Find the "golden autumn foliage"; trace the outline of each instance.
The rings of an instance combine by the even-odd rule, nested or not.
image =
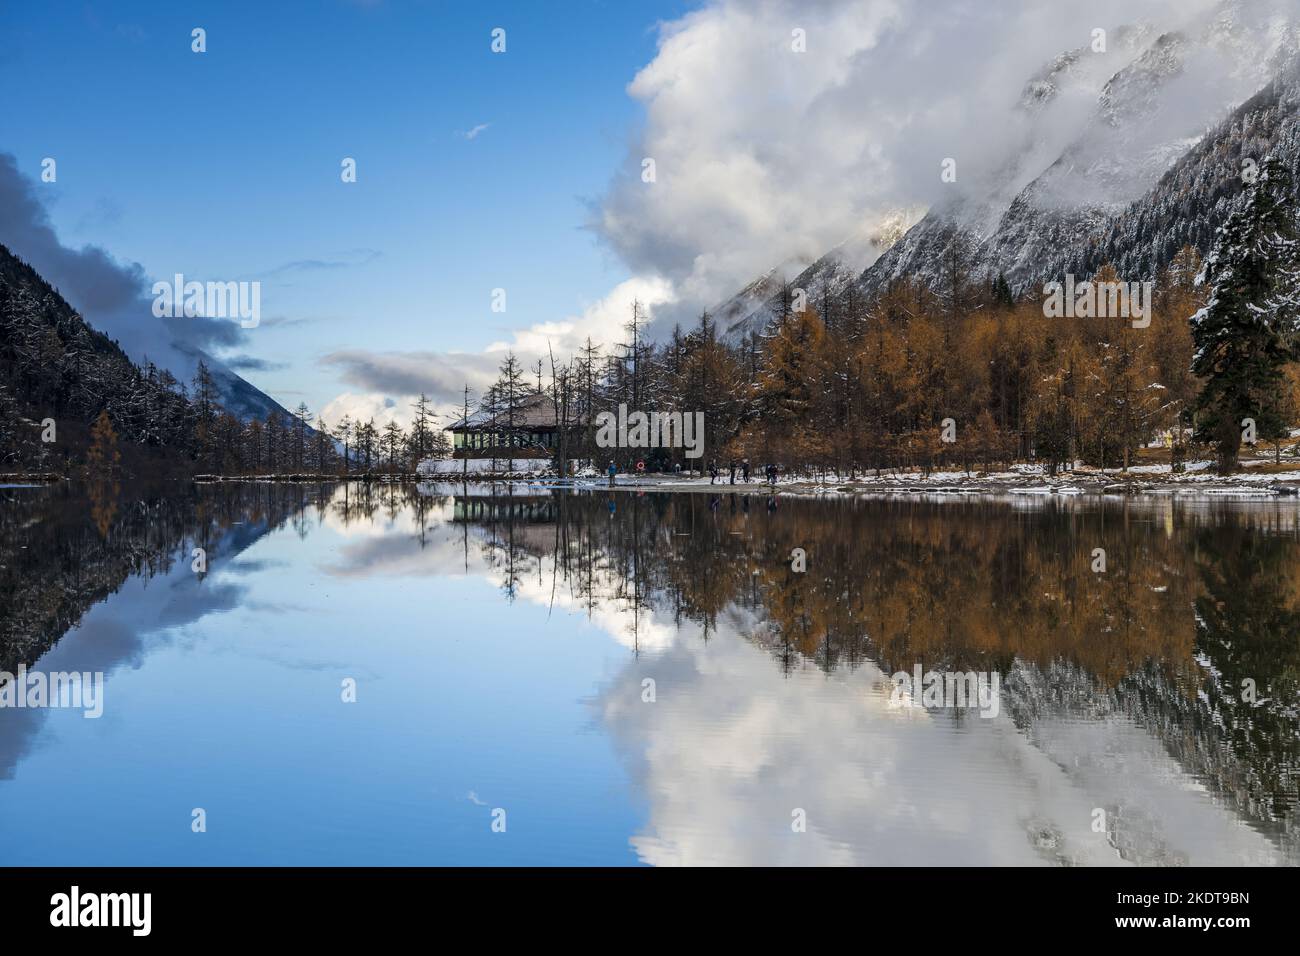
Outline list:
[[[1179,435],[1199,383],[1190,373],[1192,342],[1187,320],[1203,302],[1204,291],[1193,285],[1200,257],[1187,247],[1154,282],[1149,325],[1135,328],[1130,318],[1048,318],[1041,297],[1031,288],[1015,303],[995,290],[967,286],[961,296],[940,296],[909,280],[899,280],[871,305],[849,305],[833,299],[779,316],[746,356],[728,355],[733,366],[752,365],[743,412],[722,439],[726,450],[797,469],[834,470],[842,474],[891,469],[987,469],[1016,460],[1036,459],[1053,471],[1079,460],[1098,466],[1128,468],[1139,448],[1165,433]],[[950,418],[956,440],[934,441],[940,427]],[[1122,280],[1109,265],[1093,276],[1099,282]]]

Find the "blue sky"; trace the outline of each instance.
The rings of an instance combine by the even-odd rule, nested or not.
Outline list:
[[[515,329],[572,314],[628,275],[586,226],[592,208],[625,160],[642,112],[624,88],[655,51],[657,21],[679,15],[686,4],[629,0],[571,3],[322,3],[47,3],[4,6],[0,18],[0,76],[21,105],[0,124],[0,150],[14,154],[22,172],[38,178],[42,157],[56,157],[59,179],[39,192],[65,245],[100,244],[120,261],[140,263],[149,277],[261,280],[264,325],[250,333],[244,351],[274,367],[243,374],[291,408],[301,396],[315,410],[340,391],[335,371],[316,359],[338,348],[480,350]],[[346,185],[339,178],[342,157],[357,159],[358,182]],[[207,53],[192,53],[190,31],[198,25],[207,30]],[[506,53],[491,53],[491,30],[506,29]],[[507,312],[491,312],[491,291],[507,289]]]
[[[193,321],[173,334],[219,355],[285,406],[386,420],[423,389],[448,410],[466,382],[480,393],[509,349],[529,368],[553,350],[562,362],[589,336],[610,350],[637,299],[652,315],[656,335],[696,319],[772,269],[791,277],[833,248],[858,273],[885,248],[877,239],[906,228],[955,189],[979,196],[1003,189],[1009,167],[1029,178],[1066,153],[1096,112],[1100,87],[1138,51],[1118,42],[1059,80],[1050,109],[1022,110],[1024,84],[1067,51],[1089,51],[1094,29],[1141,21],[1198,35],[1222,0],[1009,0],[997,9],[967,0],[559,0],[515,3],[322,0],[312,3],[52,3],[0,5],[0,79],[11,92],[0,126],[0,237],[42,243],[46,272],[87,315],[136,355],[156,334],[122,286],[171,278],[261,281],[262,324],[251,331]],[[1228,62],[1189,71],[1166,116],[1178,139],[1204,128],[1267,80],[1265,57],[1245,70],[1228,46]],[[1300,0],[1255,0],[1240,15],[1271,37],[1270,11],[1293,12]],[[119,274],[80,248],[89,244],[140,272]],[[58,182],[40,183],[41,159],[58,160]],[[358,182],[341,182],[342,158],[357,159]],[[939,178],[948,157],[959,163],[957,187]],[[107,288],[114,293],[100,308],[76,298]],[[207,52],[190,50],[194,27],[207,30]],[[506,53],[490,50],[496,27],[506,30]],[[641,162],[654,158],[658,179],[642,181]],[[492,311],[497,288],[506,290],[506,311]]]

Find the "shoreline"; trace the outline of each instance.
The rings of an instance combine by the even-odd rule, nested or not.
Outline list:
[[[1072,477],[1061,480],[1036,480],[1030,475],[1014,479],[984,478],[928,480],[921,477],[817,481],[799,478],[780,480],[774,487],[765,482],[711,484],[706,480],[685,481],[671,477],[648,476],[641,479],[616,483],[614,490],[651,490],[687,493],[714,493],[783,494],[815,497],[830,496],[985,496],[1014,497],[1029,496],[1059,498],[1164,496],[1221,498],[1227,497],[1274,498],[1300,498],[1300,476],[1290,480],[1279,480],[1266,476],[1189,481],[1176,479],[1135,479],[1118,481],[1113,478]],[[579,486],[595,490],[608,489],[607,483],[579,482]]]
[[[601,490],[680,493],[822,496],[985,496],[1012,497],[1033,496],[1058,498],[1163,496],[1219,498],[1300,498],[1300,471],[1265,472],[1246,470],[1225,478],[1204,467],[1175,475],[1167,472],[1139,473],[1068,472],[1052,477],[1034,471],[1032,466],[1021,466],[1015,471],[971,475],[937,472],[930,475],[890,475],[849,478],[784,476],[774,486],[763,480],[731,483],[724,478],[712,484],[707,476],[688,478],[672,474],[619,475],[612,489],[605,477],[588,475],[562,479],[543,472],[504,474],[432,475],[409,472],[387,474],[369,473],[348,475],[307,473],[248,475],[198,474],[187,480],[200,484],[247,482],[310,484],[352,482],[382,484],[421,483],[450,486],[524,485],[596,492]],[[70,479],[52,473],[0,474],[0,484],[36,486],[53,484]]]

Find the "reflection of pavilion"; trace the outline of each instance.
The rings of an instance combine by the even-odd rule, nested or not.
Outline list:
[[[452,520],[456,522],[471,522],[475,523],[505,521],[529,524],[556,522],[557,512],[554,496],[547,494],[543,496],[533,495],[518,496],[514,495],[484,496],[474,495],[454,495]]]

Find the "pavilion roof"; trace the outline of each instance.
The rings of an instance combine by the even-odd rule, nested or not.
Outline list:
[[[518,399],[513,413],[513,427],[517,429],[526,428],[554,428],[558,426],[555,402],[542,392],[533,392]],[[511,414],[506,410],[493,415],[481,408],[467,416],[457,420],[446,428],[451,431],[498,430],[509,428],[511,424]]]

